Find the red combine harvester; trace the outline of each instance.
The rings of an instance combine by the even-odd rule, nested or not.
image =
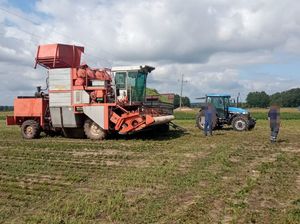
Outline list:
[[[146,83],[147,75],[156,68],[148,66],[134,66],[94,69],[85,64],[81,64],[81,54],[84,53],[84,48],[79,46],[58,44],[39,45],[36,56],[36,64],[45,67],[48,71],[47,85],[48,93],[42,92],[39,86],[34,96],[20,96],[15,99],[14,104],[14,116],[7,116],[7,125],[20,125],[22,136],[27,139],[31,139],[39,137],[41,132],[51,135],[62,133],[67,137],[80,138],[88,137],[89,139],[100,140],[105,139],[108,134],[112,133],[127,134],[149,128],[156,128],[159,130],[168,130],[170,121],[174,119],[173,112],[173,106],[174,94],[166,95],[167,103],[158,103],[158,97],[146,97]]]

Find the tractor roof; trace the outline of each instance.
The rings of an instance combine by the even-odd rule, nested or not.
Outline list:
[[[231,97],[231,95],[229,94],[207,94],[208,97]]]
[[[150,73],[156,68],[151,66],[145,65],[141,65],[139,66],[126,66],[112,67],[112,71],[114,72],[129,71],[140,71],[148,73]]]

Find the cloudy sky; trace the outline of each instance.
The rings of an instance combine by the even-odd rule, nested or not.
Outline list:
[[[0,76],[1,80],[0,95],[0,105],[12,105],[14,96],[32,94],[37,85],[45,86],[46,71],[41,68],[33,69],[35,52],[38,44],[55,43],[62,43],[77,44],[85,46],[85,52],[84,61],[93,67],[109,67],[119,65],[134,65],[147,64],[155,66],[156,70],[149,76],[148,86],[157,89],[161,92],[170,92],[179,93],[181,74],[184,74],[185,81],[183,93],[194,101],[195,97],[202,96],[206,93],[230,93],[235,97],[239,91],[244,100],[249,91],[260,91],[265,90],[268,94],[300,86],[300,2],[293,0],[284,0],[280,1],[266,0],[156,0],[149,1],[135,0],[42,0],[38,1],[28,0],[0,0]]]

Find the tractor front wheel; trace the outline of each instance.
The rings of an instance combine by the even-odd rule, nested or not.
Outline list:
[[[84,131],[86,135],[89,139],[96,140],[102,140],[106,138],[106,134],[107,134],[105,130],[104,130],[97,124],[93,121],[89,119],[87,119],[84,124]]]
[[[237,131],[244,131],[248,130],[248,122],[247,118],[246,118],[242,116],[239,116],[235,117],[232,121],[232,125],[234,130]]]
[[[21,126],[21,133],[23,138],[27,139],[31,139],[38,138],[40,135],[41,130],[40,126],[38,122],[34,120],[27,120],[23,122]]]

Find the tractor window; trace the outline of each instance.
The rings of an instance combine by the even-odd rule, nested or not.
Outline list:
[[[220,109],[222,108],[223,110],[224,106],[223,99],[219,97],[208,97],[208,102],[212,104],[216,109],[220,108]]]
[[[215,108],[217,112],[218,116],[219,117],[224,118],[225,116],[224,105],[224,101],[222,97],[208,97],[208,102],[212,104]]]
[[[230,99],[228,98],[224,98],[225,109],[226,107],[227,109],[230,105]]]
[[[145,73],[137,72],[129,72],[128,75],[128,89],[131,97],[131,101],[134,102],[143,102],[145,97],[146,81],[146,77],[147,77]]]
[[[117,72],[115,76],[115,81],[117,90],[118,89],[125,89],[126,83],[126,73],[124,72]]]

